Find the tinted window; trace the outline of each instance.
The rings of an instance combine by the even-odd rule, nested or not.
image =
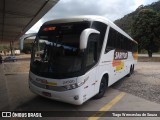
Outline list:
[[[98,45],[99,43],[98,50],[100,52],[103,44],[106,31],[107,27],[107,25],[103,23],[96,21],[94,21],[91,26],[91,28],[93,28],[99,31],[100,33],[99,40],[99,42]]]
[[[90,27],[90,22],[76,22],[74,23],[53,24],[42,26],[37,36],[37,38],[34,44],[32,52],[31,65],[31,71],[35,74],[43,77],[56,78],[64,78],[68,76],[72,77],[78,74],[82,74],[83,70],[82,71],[83,55],[80,49],[79,50],[79,45],[81,32],[85,29]],[[37,58],[36,54],[37,55],[39,56]]]
[[[93,65],[95,62],[96,64],[96,58],[95,54],[96,50],[96,42],[94,41],[90,41],[88,51],[86,65],[87,67]]]
[[[117,40],[117,36],[118,36],[116,31],[114,29],[110,28],[108,38],[106,47],[105,52],[107,52],[113,49],[115,49],[115,46],[117,49],[118,44]]]
[[[114,49],[118,49],[130,51],[132,52],[137,50],[137,46],[136,43],[135,43],[128,38],[123,35],[112,28],[110,28],[108,38],[106,47],[105,52],[107,52]]]
[[[86,67],[89,68],[93,66],[97,61],[99,57],[99,53],[96,51],[98,51],[97,48],[98,44],[99,36],[98,34],[93,33],[89,36],[87,50],[87,54]]]

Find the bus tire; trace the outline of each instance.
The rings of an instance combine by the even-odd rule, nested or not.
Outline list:
[[[132,67],[132,73],[134,73],[134,64]]]
[[[133,69],[132,71],[132,65],[131,65],[129,73],[128,72],[127,77],[130,77],[132,73]]]
[[[103,97],[105,93],[107,86],[107,81],[105,77],[103,77],[101,81],[99,89],[99,93],[94,96],[95,99],[99,99]]]

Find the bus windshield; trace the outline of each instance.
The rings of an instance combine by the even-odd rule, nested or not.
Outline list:
[[[77,23],[68,23],[62,24],[48,25],[42,26],[38,34],[33,47],[31,59],[31,71],[36,74],[36,73],[42,76],[58,75],[62,75],[72,73],[70,74],[80,71],[82,67],[82,60],[83,58],[82,53],[79,48],[80,39],[80,35],[83,30],[89,27],[89,23],[87,22],[81,22]]]

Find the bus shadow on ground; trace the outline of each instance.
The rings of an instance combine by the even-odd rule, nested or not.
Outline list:
[[[28,101],[27,101],[22,104],[18,106],[17,106],[15,110],[28,111],[60,111],[64,110],[62,111],[72,110],[76,109],[78,106],[66,103],[53,100],[46,98],[36,95],[36,96]]]

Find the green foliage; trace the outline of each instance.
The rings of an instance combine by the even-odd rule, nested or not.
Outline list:
[[[154,52],[158,51],[158,47],[160,47],[160,44],[158,44],[160,40],[159,29],[160,31],[160,14],[156,12],[151,9],[143,9],[138,12],[138,13],[135,17],[135,19],[131,27],[131,34],[134,39],[138,41],[139,45],[139,50],[144,49],[148,50],[152,50]]]
[[[124,17],[120,19],[115,21],[115,25],[116,24],[126,32],[130,35],[136,40],[138,41],[139,45],[139,50],[146,49],[146,50],[151,49],[152,49],[152,52],[158,51],[158,50],[160,47],[160,1],[156,1],[158,2],[155,2],[150,5],[144,6],[142,5],[138,7],[135,11],[129,14],[124,16]]]
[[[0,45],[0,51],[5,50],[9,50],[10,49],[9,46],[4,45]]]
[[[3,46],[0,46],[0,51],[3,50]]]

